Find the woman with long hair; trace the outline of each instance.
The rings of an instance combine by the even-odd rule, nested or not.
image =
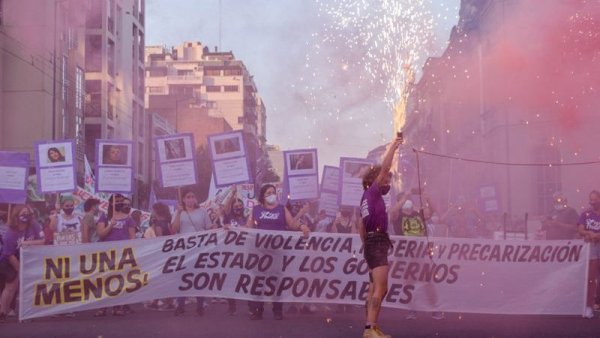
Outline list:
[[[246,224],[247,227],[268,230],[282,231],[287,230],[301,230],[306,236],[311,230],[304,224],[300,224],[299,219],[306,213],[308,204],[294,218],[288,209],[278,202],[276,192],[275,186],[271,184],[266,184],[261,187],[258,199],[259,205],[254,206]],[[252,320],[261,320],[264,312],[264,302],[249,302]],[[273,302],[273,311],[275,319],[279,320],[283,319],[283,304],[279,302]]]
[[[97,223],[97,233],[100,241],[104,242],[128,240],[135,239],[136,233],[135,221],[130,217],[131,207],[131,200],[120,194],[114,194],[109,198],[108,215],[102,214]],[[127,307],[121,306],[113,306],[113,316],[121,316],[126,315]],[[94,316],[101,317],[106,315],[106,308],[97,311]]]
[[[383,196],[387,194],[391,187],[391,175],[390,171],[394,155],[404,140],[400,134],[388,148],[381,166],[373,166],[364,176],[362,181],[364,192],[360,204],[361,219],[359,219],[359,231],[364,249],[364,257],[368,265],[370,282],[367,300],[367,319],[362,338],[381,337],[388,337],[376,325],[382,302],[387,292],[388,272],[389,268],[387,256],[391,245],[388,233],[388,216]]]
[[[0,295],[0,321],[5,321],[7,313],[10,311],[10,305],[14,297],[19,285],[20,259],[20,248],[27,245],[39,245],[44,244],[43,233],[41,227],[34,219],[34,213],[33,209],[25,205],[16,205],[12,211],[8,221],[9,229],[3,237],[3,245],[0,254],[0,275],[5,279],[5,285]]]
[[[194,233],[195,232],[209,230],[215,227],[214,226],[207,212],[204,208],[200,207],[195,192],[189,189],[183,189],[181,196],[181,202],[177,210],[172,224],[170,229],[172,234]],[[177,316],[183,315],[185,311],[185,297],[179,297],[177,300],[177,305],[175,309],[174,315]],[[196,297],[196,312],[198,316],[204,316],[204,297]]]
[[[61,153],[59,149],[55,147],[52,147],[48,149],[47,153],[47,157],[49,161],[49,162],[53,163],[60,162],[65,162],[65,158],[63,154]]]

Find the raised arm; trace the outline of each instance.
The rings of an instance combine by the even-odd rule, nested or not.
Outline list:
[[[376,179],[376,183],[379,185],[382,183],[384,178],[389,174],[394,156],[399,145],[403,143],[403,137],[396,137],[389,147],[385,155],[381,166],[382,166],[380,173]]]

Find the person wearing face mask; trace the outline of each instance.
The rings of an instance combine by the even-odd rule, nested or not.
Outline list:
[[[27,245],[40,245],[44,244],[43,233],[41,227],[33,218],[34,212],[29,206],[23,205],[15,205],[12,211],[9,220],[9,228],[3,239],[4,244],[0,253],[0,275],[5,281],[5,285],[0,296],[0,322],[5,321],[7,313],[10,311],[10,305],[16,293],[19,284],[20,258],[20,248]]]
[[[299,230],[303,232],[306,237],[311,230],[304,224],[300,224],[299,220],[307,210],[307,204],[294,218],[289,210],[279,203],[278,203],[275,186],[271,184],[266,184],[261,187],[258,198],[259,204],[253,207],[252,211],[247,221],[246,226],[250,228],[255,228],[265,230],[283,231],[286,230]],[[255,320],[260,320],[263,318],[264,306],[264,302],[251,301],[249,304],[251,315],[250,319]],[[273,302],[273,312],[276,320],[283,320],[283,304],[279,302]]]
[[[81,243],[82,235],[81,217],[80,217],[74,213],[74,199],[68,195],[63,198],[59,209],[63,212],[60,212],[50,218],[50,228],[54,234],[54,244],[77,244]]]
[[[114,194],[109,198],[108,215],[102,214],[97,223],[96,230],[100,241],[105,242],[126,240],[135,239],[136,233],[135,221],[130,217],[131,207],[131,201],[127,198],[120,194]],[[113,316],[122,316],[126,314],[126,309],[122,306],[113,306]],[[94,316],[101,317],[106,315],[106,308],[97,311]]]
[[[562,193],[558,192],[553,195],[553,211],[542,221],[542,226],[541,230],[546,232],[546,239],[550,240],[573,239],[577,233],[577,223],[579,219],[579,216],[576,210],[567,204],[567,198]]]
[[[96,229],[96,223],[99,218],[100,214],[100,200],[93,198],[88,198],[84,203],[84,210],[85,214],[81,221],[82,237],[82,243],[90,243],[97,242],[99,239]]]
[[[586,304],[587,306],[582,317],[590,319],[594,317],[593,306],[596,294],[597,288],[596,284],[597,282],[600,260],[600,192],[594,189],[589,195],[589,202],[590,208],[581,214],[578,223],[578,233],[583,237],[586,242],[590,243],[589,257],[587,297]]]
[[[172,220],[172,216],[168,206],[166,204],[158,202],[152,205],[149,230],[150,228],[155,237],[168,236],[170,235],[170,225]],[[169,311],[174,309],[173,300],[172,298],[162,299],[162,307],[159,301],[157,298],[145,306],[148,308],[155,310]],[[146,236],[144,238],[152,238]]]
[[[391,187],[391,175],[390,171],[393,159],[403,141],[403,135],[399,134],[390,145],[385,155],[381,166],[374,166],[363,176],[362,183],[364,192],[360,202],[359,234],[363,243],[363,253],[369,269],[369,275],[370,281],[366,304],[367,315],[363,338],[382,337],[390,337],[382,332],[377,325],[381,305],[387,292],[389,266],[387,257],[391,244],[388,233],[388,216],[383,196],[387,194]]]

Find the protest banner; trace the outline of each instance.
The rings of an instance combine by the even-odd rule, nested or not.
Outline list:
[[[207,137],[213,171],[214,184],[218,188],[226,187],[232,184],[249,183],[252,181],[250,173],[246,151],[242,131],[229,132],[210,135]]]
[[[321,188],[319,206],[319,210],[325,210],[327,216],[332,217],[336,217],[337,213],[339,210],[339,168],[331,166],[324,166],[323,171],[323,175],[321,183]]]
[[[285,188],[288,194],[289,200],[294,201],[307,201],[314,200],[319,198],[318,166],[317,149],[297,149],[299,150],[283,151],[285,169],[284,174],[284,182]]]
[[[0,203],[19,204],[25,203],[27,196],[27,183],[29,164],[29,153],[0,151]]]
[[[273,302],[364,304],[368,289],[368,268],[363,258],[359,236],[347,234],[311,234],[308,238],[297,232],[267,231],[249,229],[226,231],[222,229],[150,239],[87,244],[75,246],[29,246],[21,248],[20,320],[63,313],[146,301],[161,297],[207,296]],[[391,236],[393,247],[390,251],[388,292],[382,306],[423,311],[440,311],[469,313],[575,315],[584,312],[589,244],[579,241],[536,241],[430,238]]]
[[[161,187],[180,187],[197,183],[197,168],[194,139],[192,133],[182,133],[165,136],[155,138],[156,164],[156,168],[157,174]]]
[[[133,185],[135,169],[133,151],[133,142],[125,140],[114,140],[96,140],[96,179],[95,190],[98,192],[109,192],[132,193],[134,189]]]
[[[374,164],[374,162],[366,159],[341,157],[340,159],[339,188],[339,206],[345,206],[356,207],[360,205],[360,201],[364,190],[362,186],[362,178]]]
[[[44,193],[72,192],[76,187],[75,149],[75,144],[74,140],[64,140],[60,141],[40,141],[35,143],[36,159],[37,180],[39,192]]]

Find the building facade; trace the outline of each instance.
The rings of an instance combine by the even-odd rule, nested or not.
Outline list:
[[[506,213],[513,217],[522,217],[526,213],[530,215],[545,215],[553,206],[552,194],[557,191],[564,192],[570,203],[580,211],[587,206],[588,193],[599,186],[592,174],[599,167],[591,162],[600,160],[596,144],[600,138],[596,126],[600,125],[599,100],[596,92],[600,74],[597,57],[600,51],[593,40],[600,32],[591,22],[599,17],[598,4],[557,2],[541,5],[535,2],[507,1],[465,1],[461,3],[459,23],[452,31],[448,47],[442,56],[427,60],[419,81],[410,85],[405,137],[413,147],[424,152],[419,155],[423,183],[443,208],[459,205],[466,200],[478,201],[481,210],[496,213]],[[416,159],[413,155],[407,167],[415,167]]]
[[[145,6],[144,0],[108,0],[104,1],[91,1],[91,7],[86,22],[85,47],[85,84],[86,92],[85,119],[86,153],[91,162],[95,159],[95,139],[115,139],[134,140],[134,162],[136,166],[134,197],[137,203],[146,201],[149,192],[151,171],[151,134],[152,116],[144,112],[144,66]]]
[[[164,116],[166,120],[173,124],[178,132],[193,132],[197,148],[207,147],[207,135],[234,130],[243,130],[245,143],[247,147],[251,172],[255,181],[260,183],[266,172],[265,167],[268,163],[266,149],[266,109],[252,77],[242,61],[235,59],[232,52],[211,51],[199,42],[187,42],[171,49],[158,46],[147,46],[146,51],[146,110]]]
[[[30,152],[33,167],[34,153],[33,145],[35,141],[72,139],[76,140],[76,158],[79,184],[83,182],[84,160],[84,134],[83,123],[84,115],[85,43],[85,20],[89,9],[88,2],[69,0],[45,0],[41,1],[27,0],[1,0],[0,8],[0,149],[10,151]]]

